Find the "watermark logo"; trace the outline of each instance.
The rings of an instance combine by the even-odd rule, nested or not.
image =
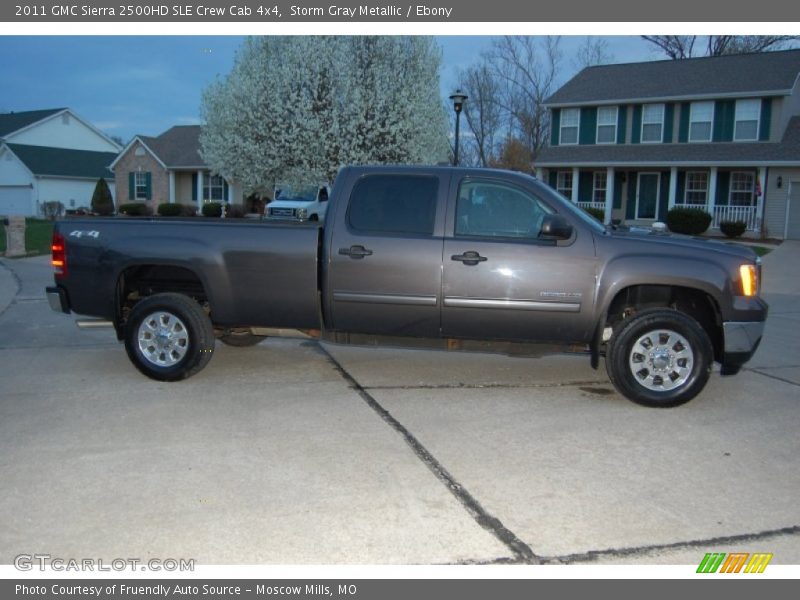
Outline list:
[[[695,572],[700,573],[763,573],[769,563],[773,557],[773,553],[706,553]]]

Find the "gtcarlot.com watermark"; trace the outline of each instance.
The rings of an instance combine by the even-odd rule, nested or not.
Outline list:
[[[73,558],[55,557],[48,554],[19,554],[14,559],[14,565],[17,570],[24,571],[38,570],[43,571],[48,570],[62,572],[112,572],[135,571],[174,572],[189,572],[194,571],[195,563],[194,559],[155,558],[144,560],[137,558],[116,558],[112,559],[88,558]]]

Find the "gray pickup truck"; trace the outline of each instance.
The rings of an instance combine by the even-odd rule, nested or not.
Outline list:
[[[231,345],[257,344],[263,327],[367,334],[372,336],[555,343],[586,348],[595,367],[603,355],[610,379],[619,392],[637,403],[661,408],[688,402],[704,388],[715,360],[725,375],[735,374],[754,353],[762,337],[768,306],[759,296],[761,263],[753,251],[742,246],[650,231],[623,231],[605,227],[537,179],[512,172],[442,167],[348,167],[341,170],[332,191],[325,226],[238,221],[112,218],[60,221],[52,236],[55,285],[46,289],[53,309],[85,315],[114,326],[133,364],[148,377],[164,381],[182,380],[202,370],[211,358],[217,337]]]

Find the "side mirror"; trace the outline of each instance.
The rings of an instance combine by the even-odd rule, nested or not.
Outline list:
[[[557,214],[544,215],[540,231],[540,236],[543,237],[553,238],[559,240],[565,240],[570,238],[573,233],[573,228],[569,221],[562,216]]]

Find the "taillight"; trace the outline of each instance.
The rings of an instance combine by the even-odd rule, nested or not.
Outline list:
[[[51,263],[54,268],[56,277],[65,277],[67,273],[65,238],[58,232],[53,232],[51,247],[52,256]]]

